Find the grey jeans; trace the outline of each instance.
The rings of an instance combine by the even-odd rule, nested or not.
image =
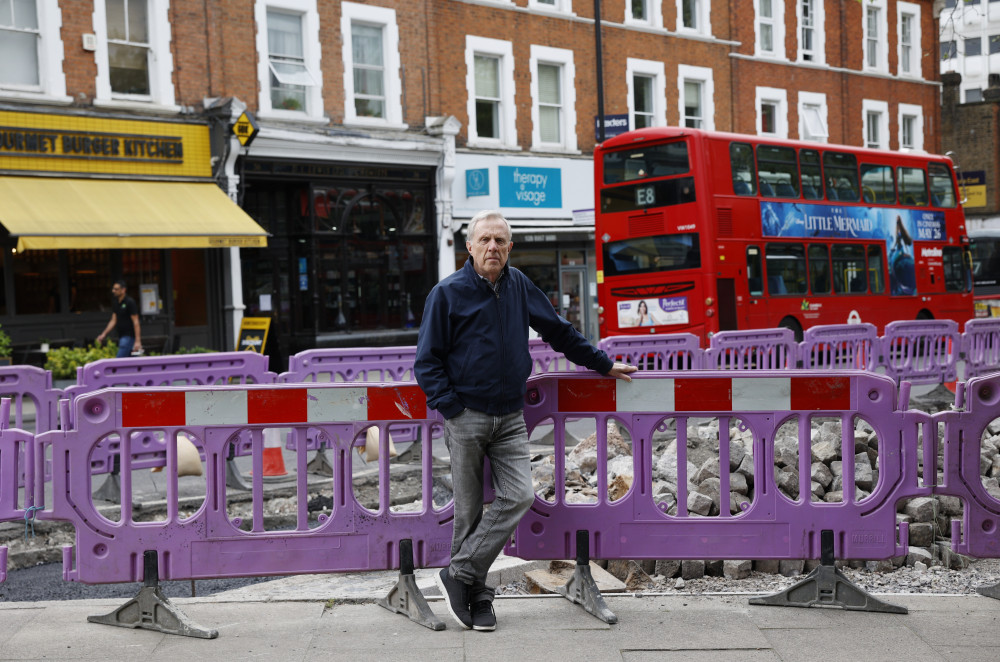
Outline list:
[[[454,494],[454,530],[449,573],[453,578],[473,586],[472,601],[493,600],[493,590],[485,585],[485,580],[490,567],[534,500],[527,432],[522,411],[496,416],[465,408],[462,413],[444,422],[445,440],[450,454]],[[487,456],[490,460],[493,487],[497,498],[483,513],[484,460]]]

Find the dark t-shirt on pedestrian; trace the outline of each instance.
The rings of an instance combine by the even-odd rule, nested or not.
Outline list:
[[[119,337],[127,336],[130,337],[135,337],[135,331],[131,316],[138,315],[138,309],[136,303],[132,298],[125,296],[120,302],[116,300],[113,301],[113,309],[116,319],[115,329]]]

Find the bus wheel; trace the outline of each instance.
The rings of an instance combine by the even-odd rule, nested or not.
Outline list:
[[[795,341],[798,342],[802,342],[803,336],[803,331],[801,326],[795,318],[789,316],[781,320],[778,326],[781,328],[789,329],[793,332]]]
[[[917,315],[916,320],[929,320],[934,319],[933,314],[929,311],[923,308]]]

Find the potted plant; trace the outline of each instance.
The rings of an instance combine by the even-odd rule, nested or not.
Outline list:
[[[11,365],[12,344],[10,336],[0,327],[0,365]]]

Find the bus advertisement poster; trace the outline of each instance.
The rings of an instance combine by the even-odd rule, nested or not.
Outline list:
[[[620,328],[685,324],[689,323],[687,296],[639,299],[618,302],[618,324]]]
[[[909,209],[844,206],[765,201],[761,203],[762,234],[769,237],[800,238],[874,239],[886,242],[888,260],[890,292],[895,295],[916,295],[916,284],[913,241],[945,241],[945,217],[943,212]]]

